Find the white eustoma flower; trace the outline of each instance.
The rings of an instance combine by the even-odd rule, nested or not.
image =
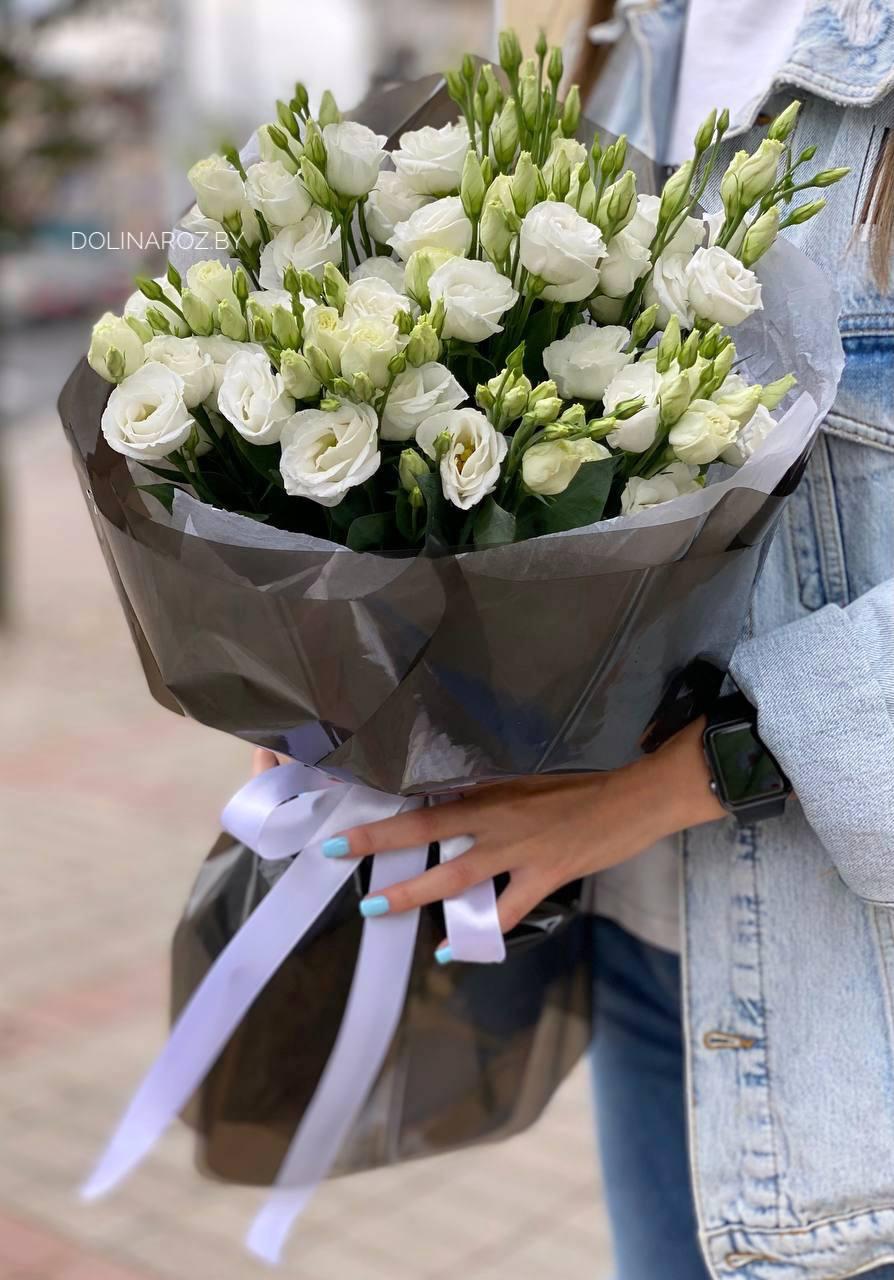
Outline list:
[[[444,196],[458,190],[466,156],[470,144],[467,125],[461,121],[438,128],[426,126],[418,130],[405,132],[401,137],[399,147],[392,155],[396,171],[406,185],[421,195]]]
[[[605,253],[605,243],[600,230],[565,202],[543,201],[532,208],[523,219],[520,231],[520,263],[528,272],[546,281],[548,286],[541,295],[547,301],[570,302],[583,300],[595,291],[599,277],[598,265]]]
[[[344,323],[349,324],[356,320],[371,316],[380,316],[392,322],[399,311],[411,312],[412,304],[409,298],[401,291],[396,290],[389,282],[379,277],[371,276],[352,281],[347,287],[343,315]]]
[[[123,317],[107,312],[94,325],[87,357],[90,367],[107,381],[117,382],[135,372],[145,362],[143,341]],[[123,363],[118,377],[114,377],[108,366],[109,352],[114,349],[119,352]]]
[[[380,279],[391,285],[398,294],[404,294],[404,266],[391,258],[382,256],[374,256],[359,263],[350,273],[350,282],[353,283],[360,280],[370,278]]]
[[[698,481],[698,468],[681,462],[674,462],[652,477],[648,478],[634,476],[629,479],[621,495],[621,514],[632,515],[687,493],[698,491],[701,486]]]
[[[754,413],[733,442],[719,455],[722,461],[735,466],[741,466],[751,456],[777,425],[777,421],[765,406],[759,404]]]
[[[573,326],[565,338],[559,339],[548,345],[543,352],[543,364],[550,378],[555,381],[559,395],[565,399],[601,400],[606,388],[619,371],[633,360],[633,354],[624,351],[630,340],[630,332],[623,326],[611,325],[600,327],[586,323]]]
[[[238,311],[242,310],[235,293],[233,273],[227,266],[215,259],[207,259],[195,263],[188,268],[186,275],[186,287],[210,308],[214,316],[217,316],[220,304],[225,301]]]
[[[157,336],[145,345],[145,357],[147,361],[156,361],[171,369],[182,378],[184,404],[191,409],[205,401],[213,392],[215,384],[214,364],[209,353],[203,350],[195,338],[184,338],[169,336]]]
[[[651,447],[654,442],[659,422],[659,395],[663,380],[657,369],[654,361],[639,361],[630,364],[613,377],[606,389],[603,398],[603,406],[606,414],[611,414],[621,402],[640,398],[644,400],[643,408],[628,418],[618,422],[617,427],[607,435],[608,443],[613,447],[627,452],[642,453]]]
[[[295,410],[295,402],[285,391],[281,375],[273,371],[266,353],[240,351],[227,362],[218,396],[218,410],[248,442],[259,445],[268,445],[278,442],[285,423]]]
[[[412,438],[420,424],[431,415],[457,408],[466,400],[466,392],[453,375],[443,364],[431,362],[415,367],[410,366],[396,377],[391,387],[381,421],[380,435],[384,440],[406,441]]]
[[[243,180],[237,169],[221,155],[214,154],[200,160],[189,169],[187,177],[196,195],[196,201],[201,212],[207,217],[221,223],[227,218],[242,210],[246,198]]]
[[[522,477],[526,486],[531,492],[545,496],[555,496],[565,491],[584,463],[611,457],[610,451],[600,443],[583,438],[575,441],[562,440],[544,441],[525,450],[522,461]]]
[[[327,262],[337,263],[341,257],[339,232],[329,212],[315,206],[298,222],[280,230],[262,251],[259,278],[262,289],[281,288],[285,270],[291,265],[296,271],[307,270],[319,279]]]
[[[217,409],[217,398],[223,379],[227,365],[232,356],[246,352],[263,354],[263,347],[255,343],[235,341],[219,333],[206,337],[196,337],[196,342],[201,352],[208,355],[211,359],[214,379],[212,390],[207,399],[212,406]]]
[[[444,339],[455,338],[474,343],[480,342],[503,330],[499,319],[517,302],[518,294],[509,279],[496,270],[491,262],[454,257],[436,269],[429,278],[428,286],[432,305],[442,298],[446,309],[442,335]]]
[[[223,253],[228,259],[232,252],[231,240],[222,223],[203,215],[196,204],[180,218],[179,227],[196,237],[196,251],[203,253]],[[246,199],[240,210],[241,224],[238,239],[249,246],[254,246],[260,239],[260,227],[254,210]]]
[[[670,430],[668,441],[677,457],[683,462],[698,465],[713,462],[735,440],[739,429],[738,423],[711,400],[698,399],[694,401]]]
[[[256,162],[247,169],[245,182],[246,196],[253,208],[261,213],[271,228],[281,228],[300,221],[311,208],[312,200],[301,178],[287,168],[280,159]]]
[[[439,470],[444,494],[453,505],[465,510],[475,505],[495,489],[500,477],[501,464],[508,449],[506,437],[495,429],[483,414],[472,408],[463,408],[434,414],[425,419],[417,428],[416,439],[423,452],[436,461],[440,452]],[[442,451],[435,445],[439,437],[443,437],[444,447]]]
[[[455,254],[465,255],[471,246],[472,224],[464,212],[460,197],[451,196],[436,200],[412,213],[409,218],[398,223],[387,243],[394,248],[400,258],[406,261],[416,249],[430,248],[444,249]]]
[[[308,498],[325,507],[336,506],[349,489],[367,480],[378,469],[381,459],[378,447],[377,415],[370,405],[342,401],[336,410],[305,409],[295,413],[284,427],[281,438],[282,454],[280,465],[286,492],[291,495]]]
[[[691,329],[694,322],[694,316],[689,297],[689,282],[687,271],[690,259],[687,254],[663,252],[657,259],[643,292],[644,307],[658,303],[657,323],[659,328],[664,328],[671,316],[676,316],[684,329]]]
[[[342,376],[349,381],[361,373],[369,377],[376,388],[383,389],[388,383],[390,376],[388,366],[390,361],[397,353],[401,344],[401,337],[395,324],[380,315],[369,315],[355,320],[347,326],[347,338],[342,347],[340,359]]]
[[[341,353],[349,334],[349,329],[335,307],[318,305],[309,310],[305,316],[303,345],[305,350],[312,345],[320,348],[330,361],[337,374],[340,367]]]
[[[157,461],[183,446],[196,424],[184,403],[182,379],[168,367],[154,361],[145,364],[112,391],[101,419],[101,428],[106,441],[115,451],[142,461]]]
[[[388,244],[397,224],[408,219],[416,211],[432,201],[433,197],[418,192],[408,186],[400,174],[390,170],[381,170],[374,187],[369,194],[365,208],[366,223],[371,236],[378,244]]]
[[[323,142],[326,150],[326,177],[330,187],[340,195],[351,197],[363,196],[370,192],[376,183],[384,155],[385,136],[376,134],[366,126],[353,121],[326,124],[322,131]]]
[[[724,248],[714,247],[697,249],[687,266],[686,273],[689,306],[696,317],[727,326],[736,326],[755,311],[762,308],[761,287],[755,274]]]
[[[634,216],[624,229],[646,247],[650,245],[657,229],[661,197],[655,194],[642,194],[637,197],[637,207]],[[664,249],[665,253],[691,255],[695,249],[705,241],[705,226],[701,220],[688,216]]]
[[[191,331],[188,324],[183,320],[169,307],[163,303],[150,300],[141,291],[137,290],[129,296],[123,308],[124,316],[133,318],[147,324],[146,315],[149,308],[157,309],[166,318],[175,336],[189,336]],[[159,285],[166,297],[173,303],[179,306],[179,295],[164,275],[155,278],[155,283]]]
[[[607,251],[599,266],[599,289],[601,294],[613,299],[625,299],[638,280],[649,271],[651,259],[648,247],[643,245],[624,228],[613,236]]]

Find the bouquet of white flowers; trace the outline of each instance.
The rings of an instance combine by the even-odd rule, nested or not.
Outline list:
[[[723,209],[704,218],[699,204],[720,172],[727,116],[713,112],[697,132],[694,155],[656,192],[623,138],[579,142],[579,97],[572,87],[560,101],[561,56],[541,43],[533,61],[504,33],[500,71],[469,58],[441,82],[376,95],[351,122],[326,95],[314,119],[302,86],[241,155],[231,148],[190,171],[198,203],[180,225],[177,262],[96,326],[88,360],[72,374],[59,403],[89,507],[152,691],[167,706],[293,759],[251,781],[225,809],[226,840],[204,865],[175,946],[175,1027],[88,1185],[88,1195],[104,1193],[139,1162],[191,1097],[203,1160],[221,1178],[277,1183],[249,1238],[252,1249],[272,1260],[317,1183],[331,1171],[388,1163],[511,1133],[533,1121],[587,1040],[589,974],[575,886],[501,937],[491,881],[427,909],[360,924],[358,899],[464,851],[462,840],[377,856],[362,870],[320,852],[326,836],[500,777],[619,768],[705,710],[719,690],[785,499],[797,483],[843,366],[834,292],[822,273],[776,233],[822,208],[798,193],[836,182],[843,170],[802,175],[814,152],[794,148],[797,102],[775,119],[754,155],[736,153],[719,181]],[[504,961],[435,967],[431,949],[446,932],[455,961]]]
[[[212,258],[140,283],[121,318],[107,313],[96,325],[88,359],[115,386],[101,419],[107,443],[155,474],[143,487],[170,508],[178,486],[210,504],[284,529],[317,534],[357,550],[494,545],[592,524],[604,517],[632,513],[700,487],[715,460],[741,465],[775,426],[772,414],[795,382],[789,375],[763,385],[746,381],[736,369],[737,347],[728,332],[762,307],[762,288],[753,269],[783,227],[815,216],[825,201],[795,202],[800,193],[836,182],[846,169],[804,175],[815,149],[793,150],[798,102],[776,117],[755,153],[737,152],[721,179],[722,210],[704,219],[700,207],[728,126],[728,113],[712,111],[694,137],[694,155],[669,178],[660,194],[638,194],[624,139],[588,147],[576,139],[581,108],[576,86],[561,101],[562,59],[558,48],[524,61],[515,35],[504,33],[500,43],[502,74],[469,58],[446,81],[459,118],[403,132],[389,154],[384,136],[342,116],[328,93],[314,118],[303,86],[257,134],[257,159],[247,165],[232,147],[189,170],[198,205],[184,225],[227,246],[233,266]]]

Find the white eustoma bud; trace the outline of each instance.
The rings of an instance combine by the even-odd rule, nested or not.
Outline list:
[[[710,400],[699,399],[692,402],[687,409],[671,428],[668,441],[676,456],[686,464],[701,465],[713,462],[735,439],[739,431],[738,423]]]
[[[610,451],[598,442],[583,438],[571,441],[562,439],[544,442],[534,445],[525,451],[522,461],[522,477],[526,486],[531,492],[544,496],[553,496],[563,493],[585,463],[611,457]]]
[[[300,352],[291,349],[283,351],[281,358],[281,372],[284,390],[295,400],[314,400],[321,391],[321,384],[312,371],[306,357]]]
[[[473,408],[463,408],[431,415],[422,422],[416,432],[417,443],[426,455],[438,462],[444,494],[452,504],[464,510],[470,509],[495,489],[500,477],[501,465],[508,448],[506,437],[496,430],[483,414]]]
[[[90,367],[108,382],[118,382],[135,372],[144,363],[144,349],[142,340],[123,317],[107,311],[94,326],[87,357]],[[110,369],[109,354],[114,351],[118,353],[118,358],[113,357]]]
[[[241,175],[222,155],[214,154],[199,161],[190,168],[187,175],[190,184],[195,192],[198,207],[205,216],[222,224],[225,219],[241,211],[245,203],[245,190]]]

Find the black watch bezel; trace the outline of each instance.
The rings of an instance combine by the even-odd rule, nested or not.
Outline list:
[[[792,789],[789,781],[776,759],[760,740],[756,731],[757,714],[742,694],[736,693],[717,700],[708,716],[707,724],[703,734],[703,749],[711,776],[710,787],[720,804],[743,825],[782,815]],[[716,740],[720,735],[747,730],[775,770],[778,782],[772,789],[738,800],[732,798],[716,747]]]

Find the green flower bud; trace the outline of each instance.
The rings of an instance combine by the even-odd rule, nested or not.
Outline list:
[[[272,326],[274,338],[281,348],[295,349],[299,345],[300,337],[298,324],[293,312],[278,304],[272,308]]]
[[[288,104],[281,100],[277,100],[276,105],[277,118],[279,122],[289,135],[296,139],[300,138],[300,131],[292,110]]]
[[[305,153],[300,160],[300,170],[302,179],[313,201],[325,209],[331,211],[335,205],[334,196],[319,167]]]
[[[169,262],[167,266],[166,275],[167,280],[176,291],[180,293],[182,289],[182,279],[180,273],[173,264]]]
[[[581,216],[592,222],[595,218],[597,205],[597,194],[594,182],[588,177],[576,202],[576,207]]]
[[[280,370],[286,392],[297,400],[314,400],[319,394],[322,384],[315,376],[305,355],[292,349],[287,349],[282,352]]]
[[[528,408],[525,416],[531,422],[538,426],[544,426],[554,421],[562,411],[563,402],[558,396],[545,396],[532,403],[533,396],[529,401]]]
[[[237,341],[244,341],[248,335],[248,327],[241,311],[229,299],[225,299],[218,305],[218,321],[222,335]]]
[[[666,373],[679,353],[681,345],[681,330],[679,320],[676,315],[671,315],[668,321],[657,349],[656,368],[659,373]]]
[[[488,384],[481,383],[477,385],[475,393],[475,400],[479,407],[486,413],[493,409],[495,404],[495,395]]]
[[[517,109],[514,98],[509,97],[505,102],[493,128],[491,136],[491,143],[495,159],[500,169],[506,171],[514,159],[519,140],[519,129]]]
[[[545,59],[548,48],[548,44],[544,29],[541,27],[538,32],[538,36],[535,45],[535,53],[538,59]]]
[[[786,141],[795,128],[799,112],[802,104],[799,100],[793,100],[772,122],[768,130],[768,138],[782,142]]]
[[[318,120],[321,127],[325,127],[328,124],[341,122],[342,118],[342,114],[338,108],[334,97],[330,90],[326,89],[322,96],[318,113]]]
[[[817,151],[816,145],[811,145],[804,149],[799,156],[796,163],[799,165],[806,163],[813,159]]]
[[[522,120],[527,128],[533,131],[536,127],[540,108],[541,90],[537,77],[533,75],[523,76],[520,83],[518,99],[521,111]]]
[[[555,94],[562,79],[564,71],[564,65],[562,52],[560,46],[555,46],[551,49],[547,67],[547,75]]]
[[[467,91],[465,82],[460,72],[455,70],[451,70],[444,73],[444,76],[449,95],[453,101],[462,108],[465,104]]]
[[[682,344],[677,359],[678,366],[681,371],[689,369],[693,367],[700,353],[700,347],[701,335],[697,330],[693,330]]]
[[[284,271],[283,280],[283,288],[287,290],[294,298],[298,296],[301,288],[300,283],[299,276],[294,267],[290,264]]]
[[[505,258],[511,245],[514,234],[509,215],[499,199],[488,198],[483,209],[479,226],[479,233],[481,245],[490,258],[499,263]]]
[[[575,403],[562,412],[558,421],[563,425],[573,430],[583,430],[586,424],[586,413],[583,405],[579,403]]]
[[[531,383],[527,378],[523,376],[505,389],[499,405],[500,424],[505,425],[521,417],[528,409],[530,402]]]
[[[600,201],[594,219],[608,241],[632,219],[637,208],[635,174],[629,169],[614,183],[607,188]]]
[[[716,127],[717,115],[716,109],[713,109],[701,124],[695,135],[694,144],[697,154],[700,154],[707,150],[713,139]]]
[[[706,373],[709,380],[707,385],[716,390],[723,382],[731,371],[737,355],[735,345],[730,342],[719,351],[719,352],[703,375],[703,381]]]
[[[415,367],[436,361],[440,353],[440,341],[433,327],[425,321],[421,321],[416,324],[411,333],[405,350],[409,364]]]
[[[338,398],[330,396],[322,399],[319,404],[320,411],[328,412],[334,412],[340,408],[341,402]]]
[[[561,150],[555,155],[550,182],[553,198],[558,201],[563,201],[567,195],[571,184],[570,162],[566,151]]]
[[[639,397],[631,398],[618,403],[613,410],[613,417],[617,420],[625,420],[630,417],[641,411],[645,404],[645,398],[641,396]]]
[[[243,309],[251,289],[251,284],[245,268],[240,265],[233,271],[233,284],[234,292]]]
[[[309,97],[308,92],[304,84],[300,81],[296,81],[294,87],[294,92],[293,97],[298,105],[298,110],[302,115],[307,113],[309,108]]]
[[[269,315],[266,309],[255,301],[250,301],[247,308],[247,319],[251,341],[266,345],[271,340],[273,333]]]
[[[112,346],[107,349],[105,362],[110,380],[119,383],[125,376],[125,358],[121,350],[116,347]]]
[[[477,221],[482,211],[487,188],[482,174],[481,165],[476,152],[472,149],[466,152],[460,187],[460,195],[464,211],[470,220]]]
[[[164,302],[168,300],[161,285],[154,279],[142,276],[136,276],[135,282],[140,292],[146,297],[152,301]]]
[[[428,287],[430,278],[434,271],[456,255],[445,249],[433,248],[423,248],[413,252],[407,261],[405,268],[405,285],[410,296],[425,310],[430,306],[430,297]]]
[[[723,331],[722,327],[719,323],[715,323],[703,334],[699,352],[705,359],[712,360],[718,353],[720,349],[720,340],[723,336]]]
[[[400,485],[406,492],[411,492],[418,487],[418,481],[421,476],[429,474],[429,467],[427,462],[415,449],[407,448],[401,452],[398,465],[398,472]]]
[[[524,217],[536,203],[537,195],[537,182],[539,171],[533,162],[529,152],[523,150],[518,159],[515,172],[511,179],[511,194],[514,207],[516,212],[520,218]]]
[[[850,167],[841,167],[823,171],[817,174],[812,180],[811,186],[823,188],[830,186],[838,182],[848,175],[851,171]]]
[[[531,390],[529,402],[532,408],[542,400],[554,398],[557,394],[557,385],[551,378],[540,383]]]
[[[727,395],[717,394],[714,398],[715,403],[724,411],[728,417],[736,421],[740,427],[745,425],[752,417],[760,402],[762,391],[761,385],[753,385],[731,393]]]
[[[564,102],[560,123],[561,132],[566,137],[574,136],[579,125],[581,114],[581,103],[579,87],[575,84],[570,87]]]
[[[166,315],[157,308],[149,307],[146,312],[146,319],[155,334],[170,335],[172,332],[170,323]]]
[[[636,349],[644,344],[652,334],[655,328],[659,308],[659,304],[655,303],[641,312],[635,321],[631,329],[631,341],[629,349]]]
[[[776,239],[780,225],[780,213],[778,205],[774,205],[756,219],[746,233],[741,246],[739,256],[745,267],[750,267],[769,249]]]
[[[506,359],[506,366],[512,374],[520,375],[523,371],[525,351],[525,344],[523,340],[508,355]],[[552,394],[555,394],[555,384],[549,384],[553,387]]]
[[[692,398],[692,393],[690,379],[686,374],[682,373],[666,382],[659,393],[659,420],[662,427],[667,428],[673,425],[681,417],[688,407]]]
[[[760,403],[769,410],[775,409],[798,382],[793,374],[788,374],[769,384],[764,385],[761,389]]]
[[[717,121],[717,129],[718,135],[722,136],[728,130],[730,117],[728,108],[723,108]]]
[[[682,211],[690,199],[690,190],[693,173],[693,164],[692,160],[686,160],[666,182],[661,195],[658,224],[660,228],[666,225],[671,219]]]
[[[298,289],[292,289],[289,285],[285,287],[294,295],[300,293],[318,303],[323,303],[323,294],[321,284],[311,272],[306,270],[302,270],[297,273]],[[288,276],[292,268],[288,268],[285,274],[284,279]]]
[[[510,77],[517,71],[522,61],[522,52],[517,34],[511,28],[500,32],[498,40],[498,52],[500,65]]]
[[[736,217],[748,209],[770,191],[775,186],[779,162],[784,150],[783,143],[766,137],[752,155],[744,151],[737,152],[730,163],[721,181],[721,196],[727,216]]]
[[[461,65],[462,75],[465,81],[471,86],[475,78],[476,70],[476,64],[471,54],[467,53],[463,56]]]
[[[425,499],[421,489],[417,486],[409,492],[409,503],[411,507],[416,510],[421,510],[425,505]]]
[[[483,123],[489,126],[493,120],[502,99],[502,91],[491,64],[487,63],[482,69],[478,87],[478,95],[480,103],[480,113]]]
[[[354,375],[351,386],[352,394],[357,401],[368,403],[372,403],[377,395],[377,389],[370,376],[363,370]]]
[[[321,384],[331,384],[335,376],[332,364],[325,352],[319,347],[312,343],[306,346],[304,353],[313,374]]]
[[[334,395],[344,399],[352,397],[352,385],[344,378],[339,376],[334,379],[331,385],[331,389]]]
[[[137,336],[142,344],[151,340],[154,335],[151,326],[141,319],[135,316],[124,316],[125,322]]]
[[[317,123],[312,120],[308,120],[305,129],[304,152],[310,160],[321,172],[325,172],[327,159],[326,150],[321,131]]]
[[[440,339],[443,329],[446,317],[446,305],[443,298],[438,298],[433,308],[431,308],[428,314],[428,320],[434,330]]]
[[[323,295],[328,305],[333,306],[341,315],[345,306],[347,287],[347,281],[335,264],[328,261],[324,266],[322,282]]]
[[[388,370],[392,378],[397,376],[405,371],[407,366],[407,357],[405,352],[401,351],[394,355],[388,362]]]
[[[193,333],[202,336],[210,336],[214,330],[213,314],[211,308],[193,291],[186,289],[182,295],[180,305],[187,323]]]
[[[434,450],[436,459],[439,462],[450,449],[452,445],[452,438],[450,432],[445,430],[435,437],[432,446]]]

